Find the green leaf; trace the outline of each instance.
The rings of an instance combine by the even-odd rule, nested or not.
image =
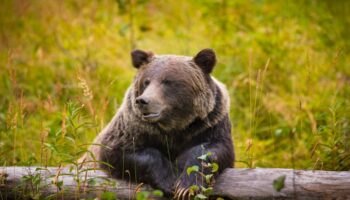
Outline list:
[[[63,181],[57,181],[56,184],[56,185],[60,191],[61,189],[62,191]]]
[[[218,171],[219,167],[220,166],[216,163],[212,163],[211,165],[212,169],[213,174],[214,173]]]
[[[113,200],[117,199],[116,194],[112,192],[107,191],[103,193],[102,192],[101,199],[106,200]]]
[[[209,198],[204,195],[202,194],[197,194],[195,197],[195,199],[206,199]]]
[[[160,190],[154,190],[152,193],[154,196],[163,197],[163,192]]]
[[[206,188],[202,186],[201,185],[201,189],[204,194],[210,194],[212,192],[213,188],[211,187]]]
[[[195,191],[196,193],[199,189],[200,188],[196,185],[191,185],[189,189],[190,194],[193,195],[195,194]]]
[[[213,175],[214,174],[207,174],[209,175],[205,175],[206,184],[207,182],[209,184],[211,179]]]
[[[97,185],[97,181],[93,178],[88,180],[88,184],[89,186],[93,186]]]
[[[193,172],[198,172],[199,171],[199,167],[196,165],[192,166],[187,168],[187,174],[189,175]]]
[[[74,144],[75,144],[75,139],[69,136],[65,136],[65,140],[66,139]]]
[[[198,157],[197,158],[197,159],[205,161],[205,159],[206,161],[208,156],[205,154],[203,155],[202,155]]]
[[[73,172],[71,171],[75,170],[75,166],[71,165],[69,168],[69,172]]]
[[[276,191],[279,192],[284,188],[285,184],[284,184],[286,177],[286,175],[283,175],[279,177],[273,181],[273,186]]]
[[[140,191],[142,192],[138,192],[136,196],[136,200],[147,200],[149,195],[149,192],[145,191]]]
[[[197,159],[205,161],[209,158],[208,157],[212,155],[212,152],[207,152],[207,153],[202,155],[198,157],[197,158]]]
[[[37,174],[33,177],[32,182],[32,183],[36,186],[40,184],[41,180],[40,174]]]
[[[58,151],[55,145],[48,143],[44,143],[45,146],[52,150],[52,151],[57,153]]]
[[[35,171],[40,171],[44,170],[45,171],[50,171],[46,168],[42,167],[37,167],[36,166]]]

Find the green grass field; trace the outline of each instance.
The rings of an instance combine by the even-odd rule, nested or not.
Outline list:
[[[129,53],[134,48],[150,50],[158,54],[171,54],[194,55],[203,48],[211,47],[217,52],[218,62],[213,75],[227,85],[231,96],[231,119],[233,126],[232,130],[237,158],[236,167],[279,167],[303,169],[350,170],[350,3],[345,1],[288,0],[284,1],[260,0],[185,0],[174,1],[130,0],[108,0],[90,1],[80,0],[58,1],[3,0],[0,7],[0,165],[40,165],[55,166],[74,162],[111,118],[121,103],[125,91],[136,72],[132,67]]]

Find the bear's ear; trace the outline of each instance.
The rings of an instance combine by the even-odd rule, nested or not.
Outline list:
[[[152,52],[148,52],[140,50],[134,50],[131,52],[132,62],[133,66],[138,69],[141,65],[149,63],[152,57],[153,57],[153,53]]]
[[[211,49],[204,49],[197,53],[197,54],[193,59],[194,61],[203,71],[204,72],[208,74],[211,73],[216,63],[216,57],[215,52]]]

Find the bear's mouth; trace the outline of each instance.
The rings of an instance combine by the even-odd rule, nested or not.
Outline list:
[[[159,112],[157,113],[152,113],[144,112],[146,113],[142,113],[142,118],[148,120],[154,120],[160,117],[160,113]]]

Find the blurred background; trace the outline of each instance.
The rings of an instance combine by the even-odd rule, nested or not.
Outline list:
[[[287,0],[283,1],[263,0],[161,0],[100,0],[96,1],[76,0],[2,0],[0,8],[0,165],[40,165],[55,166],[72,163],[84,152],[93,139],[112,117],[120,105],[126,90],[136,72],[130,61],[130,51],[135,48],[150,50],[157,54],[195,55],[201,49],[211,47],[217,52],[218,62],[213,74],[228,86],[231,97],[231,119],[233,126],[232,130],[237,158],[236,167],[279,167],[303,169],[350,170],[350,1]]]

